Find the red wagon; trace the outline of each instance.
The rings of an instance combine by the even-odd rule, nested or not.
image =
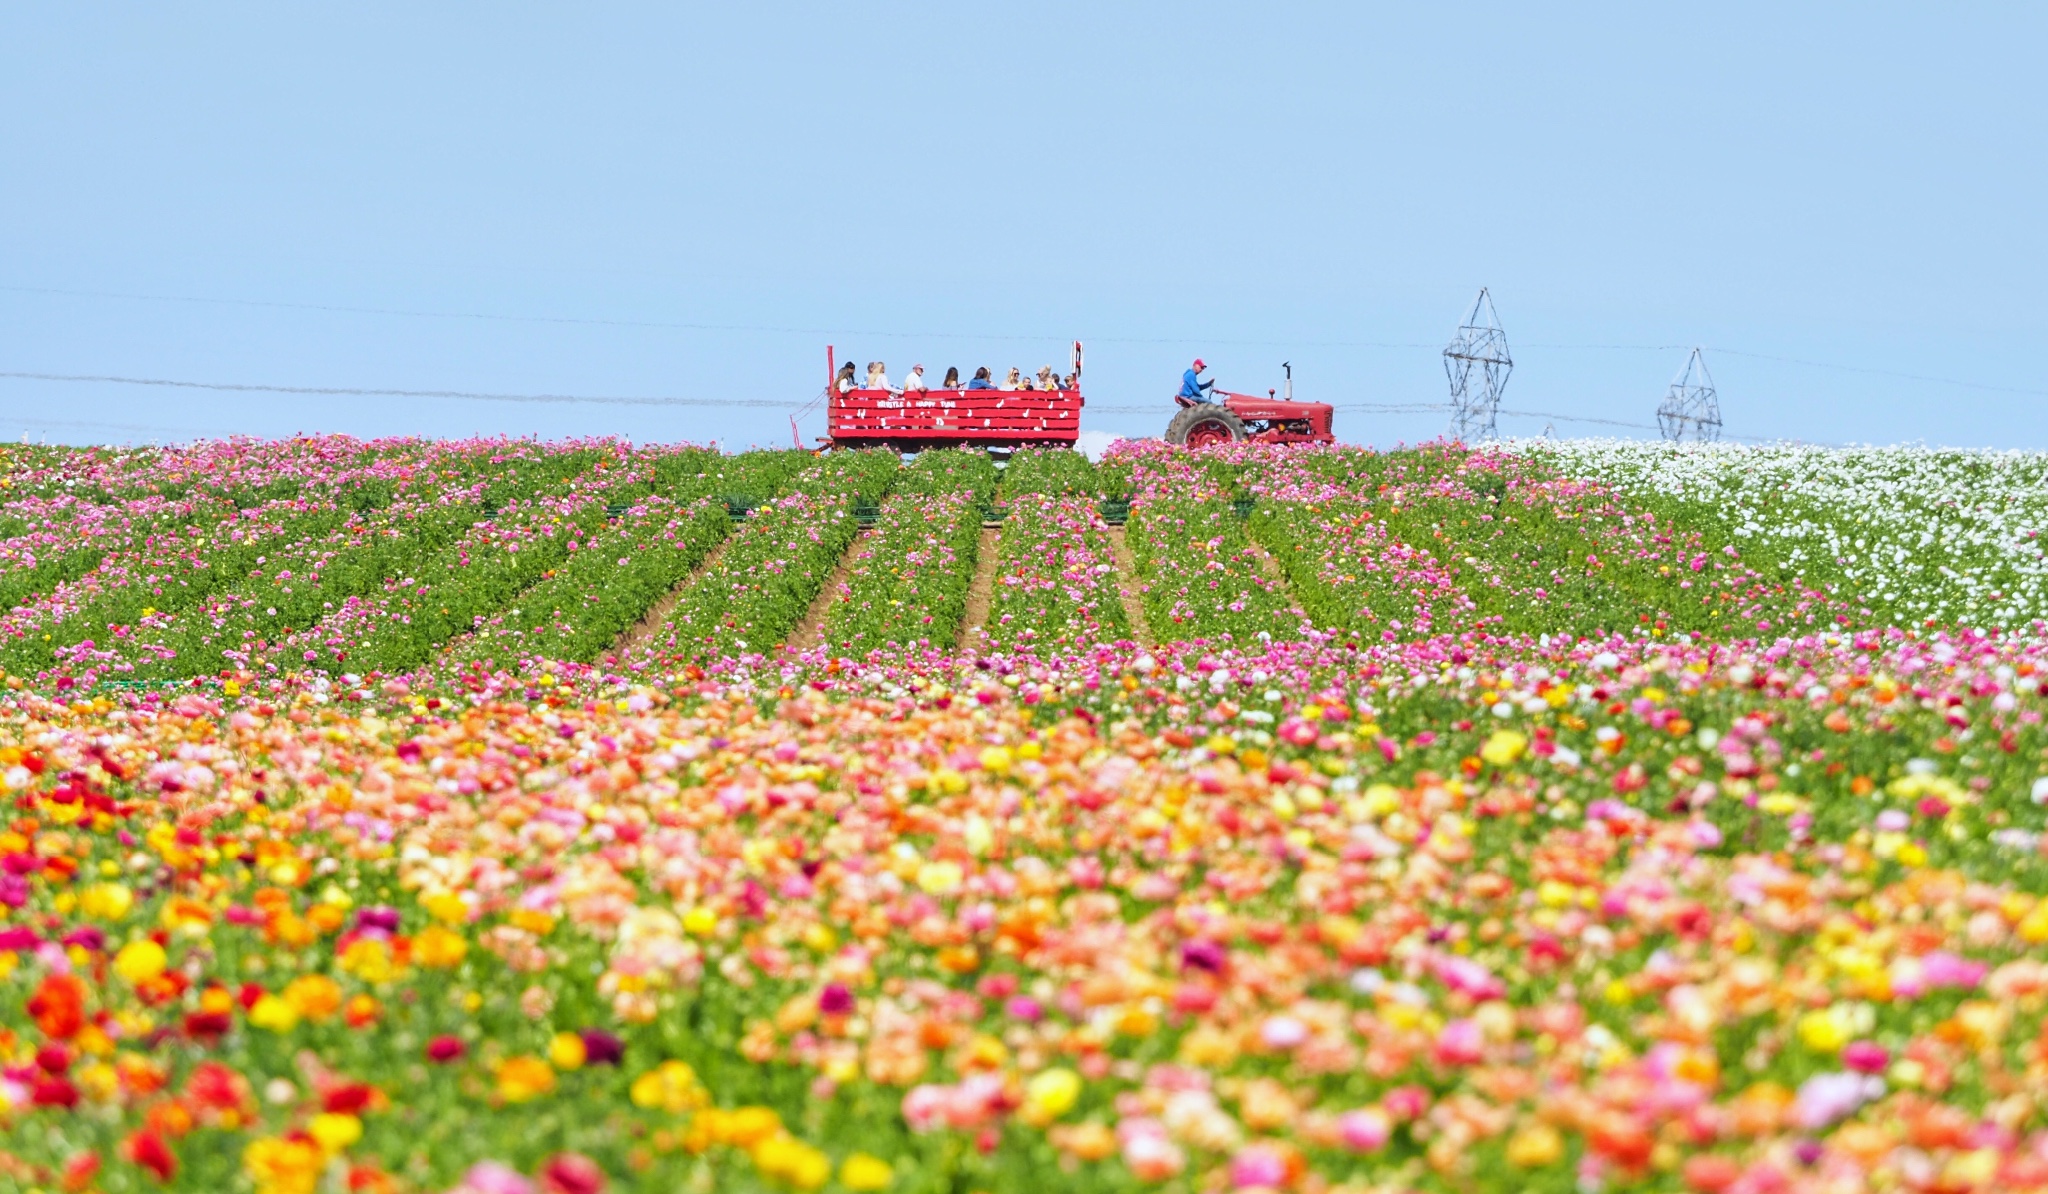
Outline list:
[[[834,448],[887,447],[906,452],[936,447],[965,446],[1002,449],[1029,446],[1072,447],[1078,438],[1083,397],[1078,387],[1042,390],[940,389],[901,391],[855,388],[842,393],[831,382],[837,371],[833,349],[828,345],[827,443]],[[1073,346],[1073,375],[1078,378],[1081,360],[1081,343]]]

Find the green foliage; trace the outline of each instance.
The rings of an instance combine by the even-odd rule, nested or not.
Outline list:
[[[1100,469],[1079,451],[1061,448],[1023,448],[1013,454],[1002,472],[1002,491],[1005,498],[1026,494],[1041,494],[1053,496],[1080,495],[1099,495],[1109,492],[1123,493],[1128,489],[1110,491],[1103,488],[1105,479]]]
[[[920,453],[895,486],[897,493],[928,495],[967,494],[976,502],[985,502],[992,496],[998,480],[998,472],[986,452],[972,449],[934,449]]]
[[[900,457],[888,451],[831,452],[785,480],[786,495],[758,507],[732,535],[720,556],[685,590],[650,652],[661,659],[708,660],[736,652],[763,652],[783,642],[796,629],[858,530],[853,508],[876,503],[901,472]]]
[[[584,543],[572,542],[568,557],[552,574],[520,595],[515,606],[488,617],[476,631],[455,641],[442,664],[447,671],[475,666],[515,668],[536,658],[593,662],[601,658],[649,607],[687,578],[732,529],[723,500],[705,495],[681,504],[660,496],[645,498]]]
[[[27,559],[9,550],[0,559],[0,610],[10,609],[32,598],[85,575],[99,564],[109,549],[105,543],[89,543],[82,546],[58,547],[31,553]],[[5,551],[7,545],[0,545],[0,551]]]

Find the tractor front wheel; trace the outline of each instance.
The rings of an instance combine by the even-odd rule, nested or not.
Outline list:
[[[1195,448],[1217,444],[1243,441],[1248,437],[1243,422],[1234,412],[1218,404],[1199,404],[1182,409],[1171,420],[1165,434],[1167,443]]]

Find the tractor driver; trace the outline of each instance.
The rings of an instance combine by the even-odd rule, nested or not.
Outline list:
[[[1203,381],[1199,379],[1199,375],[1206,367],[1205,362],[1199,358],[1193,361],[1192,367],[1185,371],[1177,398],[1205,404],[1211,400],[1206,392],[1216,384],[1213,380]]]

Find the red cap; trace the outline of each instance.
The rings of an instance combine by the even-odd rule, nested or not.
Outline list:
[[[1201,369],[1205,367],[1205,363],[1202,359],[1196,358],[1193,363],[1193,367],[1197,369]]]

